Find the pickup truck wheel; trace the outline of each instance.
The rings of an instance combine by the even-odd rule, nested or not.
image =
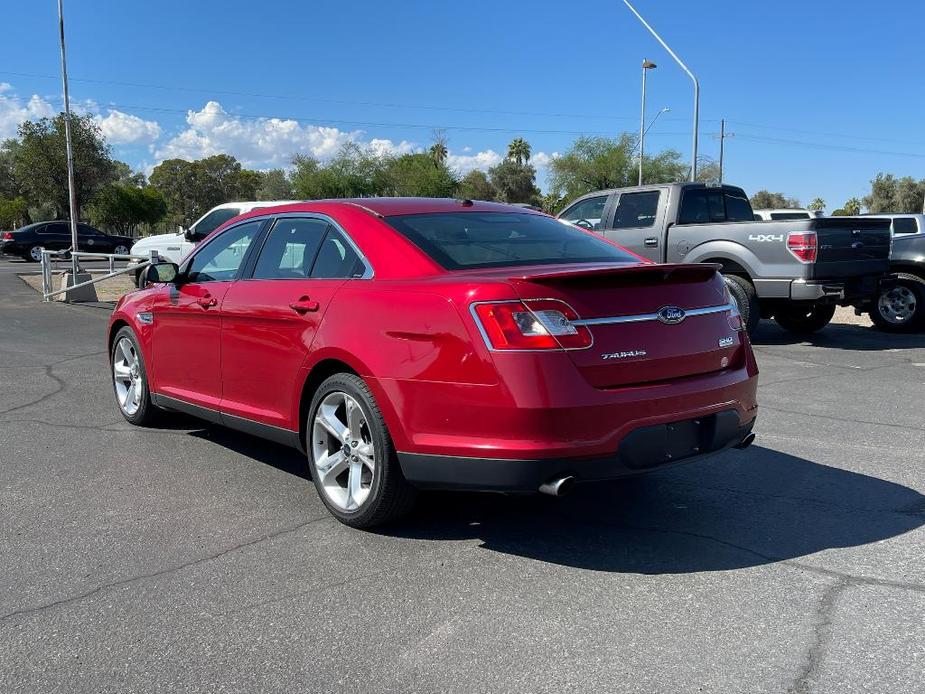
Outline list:
[[[868,314],[877,328],[885,332],[898,333],[908,333],[917,331],[925,326],[925,280],[914,275],[902,273],[895,275],[897,282],[895,286],[881,292]]]
[[[755,287],[747,279],[734,275],[724,275],[724,279],[742,318],[744,324],[748,333],[752,334],[760,320],[760,308]]]
[[[809,306],[793,305],[777,311],[774,317],[779,326],[790,332],[797,334],[809,334],[814,333],[826,326],[833,318],[836,308],[835,304],[816,304]]]

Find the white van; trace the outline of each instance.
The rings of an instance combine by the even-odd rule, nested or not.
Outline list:
[[[209,210],[186,230],[181,228],[177,233],[155,235],[142,238],[131,247],[131,254],[149,258],[152,250],[157,250],[159,257],[163,260],[179,264],[185,256],[189,254],[196,245],[218,227],[232,218],[250,211],[274,206],[290,204],[299,201],[240,201],[221,204]],[[136,285],[139,285],[141,270],[135,273]]]

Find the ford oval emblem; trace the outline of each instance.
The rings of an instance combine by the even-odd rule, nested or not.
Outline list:
[[[665,324],[673,325],[682,322],[686,316],[686,312],[681,308],[674,306],[665,306],[658,311],[656,315],[659,321]]]

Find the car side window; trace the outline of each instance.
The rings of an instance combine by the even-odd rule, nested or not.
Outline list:
[[[65,224],[60,222],[55,222],[53,223],[49,223],[39,229],[37,233],[45,235],[69,233],[69,230]]]
[[[915,218],[893,218],[893,234],[912,234],[917,233],[918,229]]]
[[[608,196],[606,194],[585,199],[577,203],[559,215],[560,219],[576,224],[583,222],[580,226],[596,230],[600,229],[603,215]]]
[[[194,229],[193,238],[197,240],[202,240],[222,224],[242,213],[239,208],[223,208],[210,212],[196,224]]]
[[[191,282],[226,281],[235,279],[251,243],[259,231],[263,221],[259,219],[231,227],[223,232],[194,255],[186,271],[186,281]]]
[[[616,211],[612,228],[617,229],[651,227],[655,224],[660,195],[660,190],[629,193],[621,194]]]
[[[270,279],[307,278],[311,275],[312,265],[330,224],[325,220],[309,218],[282,218],[277,221],[270,232],[258,258],[253,275],[254,279]]]
[[[341,232],[330,226],[315,259],[311,272],[311,278],[349,278],[362,276],[365,269],[362,261],[352,245]]]

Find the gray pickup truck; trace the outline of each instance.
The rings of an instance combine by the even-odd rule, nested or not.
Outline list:
[[[558,215],[560,219],[598,232],[643,257],[662,263],[695,262],[720,264],[731,293],[750,332],[761,318],[774,318],[780,326],[795,333],[811,333],[823,328],[833,317],[837,304],[868,310],[890,266],[890,221],[861,217],[838,217],[776,221],[755,221],[747,195],[738,187],[687,183],[651,185],[594,192],[577,199]]]

